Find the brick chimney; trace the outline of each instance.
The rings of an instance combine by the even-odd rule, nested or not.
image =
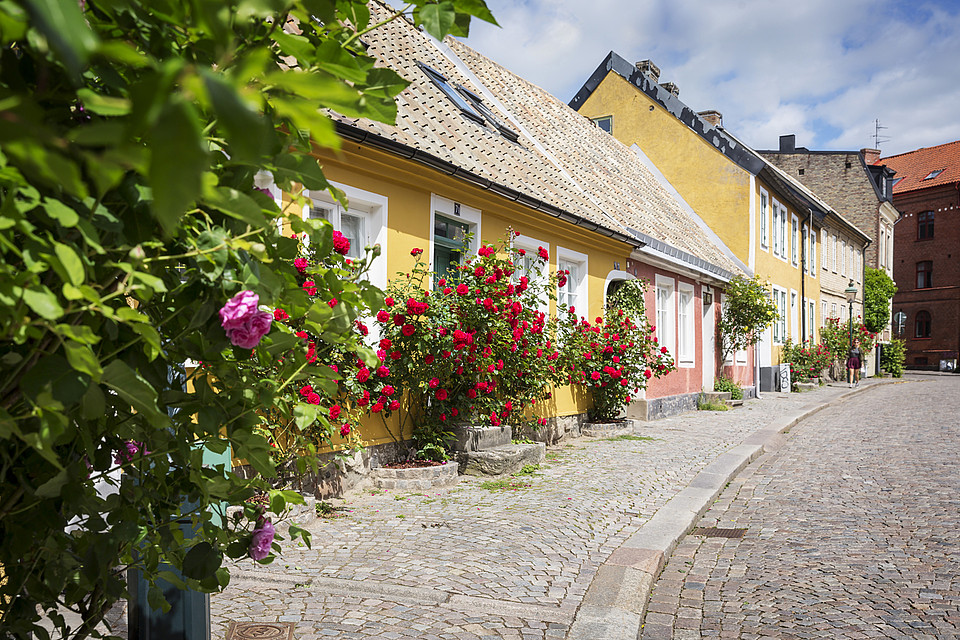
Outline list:
[[[722,118],[722,112],[714,110],[699,111],[697,115],[710,124],[715,127],[723,127]]]
[[[860,150],[860,153],[864,159],[865,164],[872,165],[876,163],[880,158],[881,151],[878,149],[865,148]]]
[[[796,138],[795,134],[788,134],[779,136],[779,151],[782,153],[794,153],[796,150]]]
[[[679,87],[675,84],[671,82],[666,83],[662,83],[661,86],[670,93],[676,97],[680,96],[679,95]]]
[[[650,75],[654,82],[659,82],[660,68],[654,64],[652,60],[643,60],[635,63],[636,68],[640,71]]]

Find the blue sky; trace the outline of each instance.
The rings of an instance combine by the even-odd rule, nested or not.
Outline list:
[[[755,149],[776,149],[780,134],[796,133],[798,145],[817,150],[873,148],[876,119],[887,141],[879,144],[884,156],[960,139],[960,0],[914,2],[895,0],[548,0],[486,0],[502,28],[474,21],[468,45],[567,102],[612,49],[628,60],[652,59],[661,69],[660,81],[677,83],[682,101],[697,111],[716,109],[722,113],[725,127]]]

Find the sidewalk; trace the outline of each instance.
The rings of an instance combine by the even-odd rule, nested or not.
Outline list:
[[[843,383],[800,394],[768,393],[728,412],[696,412],[637,426],[635,439],[580,439],[548,449],[546,463],[534,473],[499,482],[464,477],[457,487],[421,493],[369,492],[348,497],[340,518],[322,519],[312,526],[313,550],[290,545],[273,565],[258,567],[245,563],[232,569],[233,581],[224,593],[212,596],[213,638],[224,638],[230,622],[294,622],[298,640],[330,638],[400,638],[468,640],[568,638],[572,640],[636,639],[651,584],[674,546],[734,475],[761,452],[764,443],[823,406],[887,381],[870,379],[853,391]]]

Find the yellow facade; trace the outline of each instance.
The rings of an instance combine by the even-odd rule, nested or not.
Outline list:
[[[479,240],[495,242],[504,238],[508,229],[542,242],[550,254],[550,272],[557,270],[558,249],[588,256],[586,275],[587,308],[577,308],[577,314],[592,317],[602,314],[606,279],[617,263],[624,264],[632,248],[626,244],[564,223],[455,178],[449,177],[412,161],[346,141],[339,152],[321,151],[318,156],[327,179],[335,185],[359,190],[382,197],[386,203],[385,230],[386,245],[378,260],[386,260],[386,275],[407,272],[416,264],[411,252],[415,248],[423,249],[423,257],[431,264],[431,212],[439,198],[479,212],[482,221]],[[544,417],[573,415],[586,411],[589,399],[582,395],[575,395],[570,387],[557,389],[551,399],[538,406],[538,415]],[[365,421],[361,429],[364,446],[392,442],[393,438],[378,418]],[[398,425],[394,422],[389,428],[395,435],[399,433]]]
[[[761,355],[761,361],[780,362],[780,345],[787,336],[795,342],[802,341],[801,297],[814,302],[815,326],[819,326],[819,278],[808,276],[799,268],[802,232],[808,217],[773,188],[734,162],[665,108],[617,73],[609,72],[589,95],[577,111],[589,118],[612,116],[612,135],[627,146],[636,145],[735,256],[764,280],[786,292],[786,334],[773,341],[769,355]],[[786,208],[787,233],[784,259],[773,254],[771,240],[773,199]],[[761,240],[761,193],[767,193],[766,246]],[[798,222],[798,234],[791,233],[794,216]],[[809,318],[805,327],[807,336],[818,333],[811,330]],[[790,308],[794,292],[796,296],[796,313]],[[796,245],[797,263],[791,257]]]

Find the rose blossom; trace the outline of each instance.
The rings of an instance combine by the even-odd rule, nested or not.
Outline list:
[[[350,426],[347,422],[340,427],[340,436],[345,437],[350,434],[351,428]]]
[[[305,258],[300,257],[295,259],[293,264],[297,270],[301,275],[305,273],[309,263]]]
[[[272,313],[258,310],[259,296],[252,291],[244,290],[232,297],[219,311],[222,326],[228,338],[233,345],[243,348],[251,349],[257,346],[264,335],[269,332],[273,319]]]
[[[333,244],[334,250],[342,255],[346,255],[350,249],[350,241],[340,232],[335,230],[333,233]]]
[[[284,310],[279,308],[274,310],[273,314],[275,320],[280,321],[284,320],[289,319],[289,314]]]
[[[274,525],[269,520],[261,517],[257,521],[257,527],[253,532],[248,549],[248,555],[256,561],[260,561],[267,557],[270,553],[275,533]]]

